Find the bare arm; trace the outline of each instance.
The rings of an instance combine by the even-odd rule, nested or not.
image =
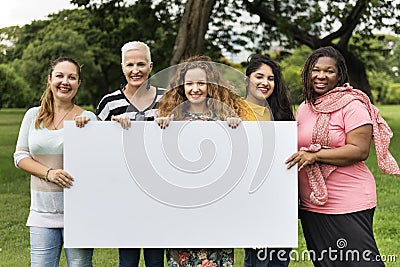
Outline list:
[[[300,151],[292,155],[286,162],[288,168],[292,167],[296,164],[298,164],[300,170],[306,166],[315,163],[313,162],[318,162],[330,164],[338,166],[347,166],[366,159],[368,158],[372,133],[372,125],[367,124],[354,129],[346,134],[346,143],[344,146],[333,149],[322,149],[317,152],[312,152]]]
[[[65,171],[61,169],[52,169],[48,171],[49,168],[31,158],[24,158],[18,162],[18,167],[27,172],[35,176],[40,178],[45,179],[46,174],[47,172],[47,177],[48,181],[52,182],[59,185],[64,188],[69,188],[72,184],[73,178],[70,174]]]

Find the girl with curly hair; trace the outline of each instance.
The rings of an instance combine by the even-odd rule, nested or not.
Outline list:
[[[183,120],[226,120],[229,126],[233,128],[237,127],[241,120],[256,120],[255,116],[247,104],[233,89],[222,77],[216,66],[216,63],[212,62],[210,58],[206,56],[195,56],[187,59],[184,63],[179,65],[177,73],[171,81],[168,88],[159,104],[159,117],[155,121],[163,128],[167,127],[171,119],[180,121]]]
[[[197,120],[210,121],[215,121],[217,120],[226,121],[231,128],[236,128],[241,120],[256,120],[250,108],[243,99],[238,96],[232,88],[223,80],[216,63],[212,62],[210,58],[206,56],[195,56],[188,59],[182,64],[179,65],[175,76],[172,78],[167,90],[159,104],[159,116],[155,120],[161,128],[167,127],[170,120],[177,120],[181,121],[186,120],[193,121]],[[193,267],[197,266],[224,267],[234,266],[234,248],[173,248],[166,251],[167,262],[169,267]]]

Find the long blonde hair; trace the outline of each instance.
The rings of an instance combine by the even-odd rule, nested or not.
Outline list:
[[[207,76],[207,97],[214,101],[206,101],[211,114],[220,120],[226,120],[227,117],[233,117],[237,116],[243,119],[246,119],[247,111],[248,109],[243,100],[228,86],[226,82],[222,80],[219,73],[211,59],[207,56],[194,56],[185,60],[183,65],[179,67],[176,75],[169,84],[168,89],[164,94],[158,106],[159,115],[163,117],[174,114],[174,119],[179,120],[183,119],[183,114],[188,106],[188,100],[185,94],[184,86],[185,82],[184,79],[187,72],[189,70],[198,68],[204,70]],[[176,108],[182,104],[183,104],[180,108]]]
[[[41,102],[40,106],[39,113],[35,122],[35,130],[43,127],[49,127],[53,121],[54,117],[54,96],[49,83],[47,83],[46,88],[41,98]],[[67,61],[75,65],[77,69],[77,73],[80,81],[81,79],[81,69],[80,65],[77,61],[72,58],[68,57],[60,57],[55,60],[51,62],[50,67],[49,76],[51,77],[52,73],[54,70],[55,66],[59,63]],[[75,97],[72,100],[73,103],[75,101]]]

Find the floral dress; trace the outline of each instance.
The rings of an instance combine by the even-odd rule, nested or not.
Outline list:
[[[216,121],[217,119],[216,117],[211,114],[213,113],[208,114],[198,113],[192,113],[185,111],[184,111],[182,120],[185,121]]]
[[[166,252],[168,267],[229,267],[234,265],[234,248],[225,249],[221,249],[205,248],[203,249],[167,249]]]
[[[217,248],[197,248],[195,249],[166,249],[166,255],[167,259],[168,267],[229,267],[234,265],[234,249],[232,248],[223,249]],[[214,121],[218,119],[211,114],[208,115],[199,113],[191,113],[185,111],[183,115],[183,121]]]

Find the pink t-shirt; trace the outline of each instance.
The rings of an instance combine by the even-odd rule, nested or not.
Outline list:
[[[309,185],[307,175],[304,169],[299,172],[299,185],[300,209],[321,213],[330,214],[343,214],[372,208],[376,206],[376,185],[372,174],[364,162],[359,162],[352,165],[338,168],[330,174],[326,181],[328,193],[328,200],[326,204],[322,206],[314,205],[310,200],[311,189]],[[356,100],[351,102],[343,108],[332,113],[329,122],[329,131],[331,139],[331,148],[345,146],[346,134],[352,130],[363,125],[372,123],[369,113],[365,106],[360,101]],[[297,112],[296,119],[298,123],[298,147],[307,147],[310,145],[313,127],[316,120],[316,114],[308,104],[302,103],[299,107]]]

